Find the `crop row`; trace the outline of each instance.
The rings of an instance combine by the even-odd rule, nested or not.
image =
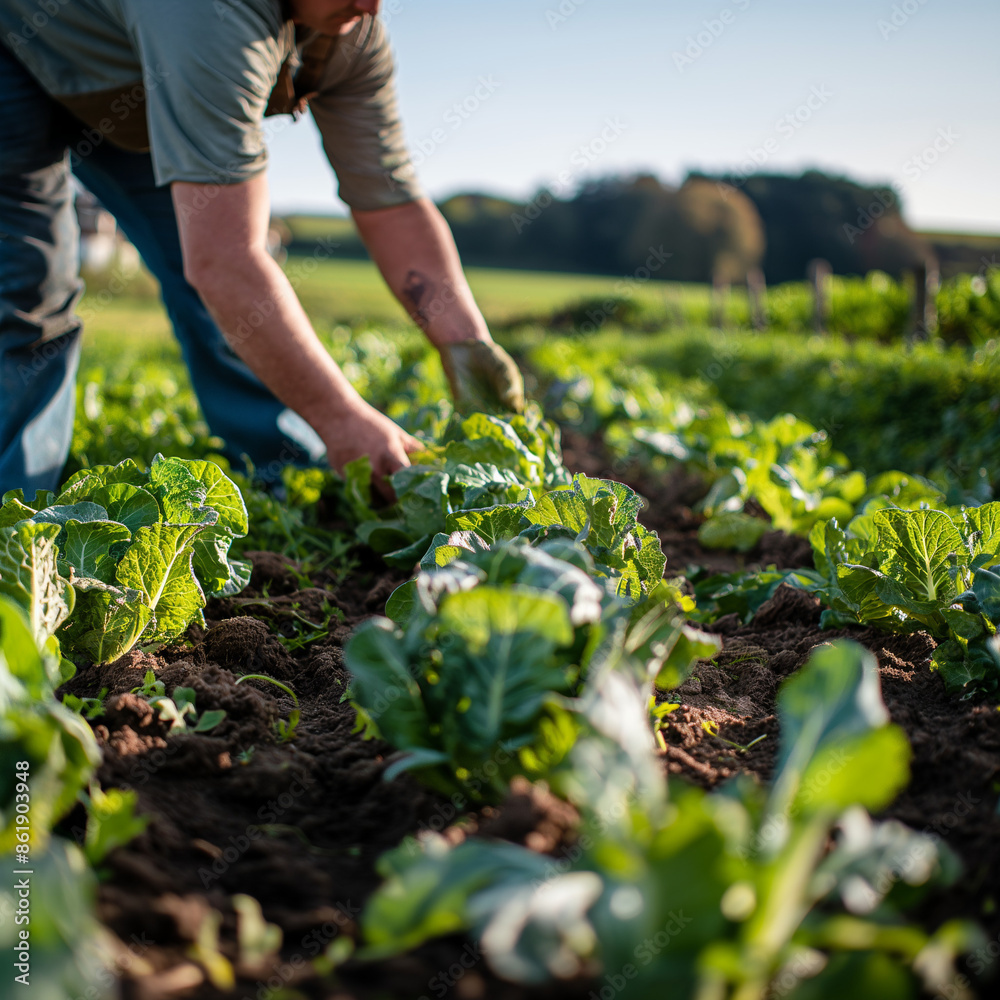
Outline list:
[[[711,655],[712,639],[686,626],[677,593],[659,580],[663,565],[656,536],[638,526],[639,499],[622,484],[566,476],[554,463],[544,429],[477,416],[451,428],[449,443],[394,478],[402,512],[392,527],[425,552],[418,577],[392,595],[385,618],[362,625],[346,649],[354,698],[368,735],[380,735],[398,749],[386,777],[406,771],[465,806],[501,800],[515,777],[543,781],[578,811],[578,837],[557,858],[478,837],[427,835],[404,844],[380,862],[386,881],[365,910],[363,958],[379,958],[456,931],[474,932],[495,972],[521,984],[594,975],[615,993],[619,979],[688,996],[761,997],[780,974],[791,996],[800,979],[821,992],[849,980],[856,989],[911,995],[920,976],[927,988],[953,987],[948,973],[929,958],[959,952],[976,937],[966,924],[946,923],[932,939],[900,921],[897,905],[916,887],[946,876],[952,862],[938,845],[896,823],[873,823],[867,811],[885,807],[907,780],[908,746],[882,705],[874,659],[850,642],[822,647],[779,695],[782,739],[775,776],[767,790],[745,780],[712,795],[678,785],[668,790],[655,750],[651,724],[658,698],[685,679],[696,656]],[[360,530],[371,539],[379,530],[371,522]]]
[[[705,543],[738,548],[766,522],[749,514],[754,500],[778,526],[812,535],[817,571],[697,582],[694,602],[680,582],[666,582],[660,540],[638,523],[641,500],[623,484],[570,475],[562,465],[558,435],[537,410],[509,421],[483,414],[450,419],[417,357],[405,363],[371,336],[358,349],[383,356],[367,377],[408,388],[396,402],[434,445],[393,478],[399,504],[388,512],[371,509],[370,473],[363,462],[350,467],[339,503],[359,522],[359,536],[389,562],[421,571],[389,599],[387,616],[362,625],[346,650],[360,727],[397,748],[385,777],[407,772],[467,810],[503,801],[513,781],[543,782],[578,812],[578,832],[556,857],[459,834],[408,841],[381,862],[385,883],[366,910],[361,958],[374,959],[458,930],[477,934],[496,972],[521,983],[588,976],[671,987],[683,996],[758,998],[776,980],[788,994],[836,991],[840,982],[905,997],[923,986],[953,990],[949,962],[976,939],[972,927],[951,922],[930,937],[900,918],[918,889],[954,876],[954,861],[942,846],[899,825],[870,820],[907,781],[907,741],[886,717],[873,658],[851,643],[822,647],[778,697],[782,739],[774,779],[766,789],[746,780],[712,794],[665,782],[652,733],[697,658],[714,654],[716,640],[690,626],[736,605],[748,614],[782,581],[819,593],[831,624],[853,621],[899,631],[926,630],[944,641],[936,663],[954,688],[992,685],[999,672],[996,505],[947,508],[934,484],[899,474],[872,480],[850,470],[822,433],[789,417],[762,423],[648,394],[636,411],[634,386],[571,383],[563,398],[626,454],[682,462],[707,479]],[[54,881],[75,870],[73,905],[81,921],[51,925],[52,975],[86,982],[89,882],[79,852],[48,832],[88,784],[99,755],[88,726],[52,693],[78,664],[111,660],[138,642],[167,642],[199,618],[206,596],[236,593],[248,577],[228,550],[248,531],[294,534],[302,524],[279,525],[273,501],[247,493],[261,524],[249,524],[240,490],[213,464],[202,459],[154,459],[148,470],[130,462],[81,470],[55,495],[6,495],[0,515],[2,765],[28,764],[34,821],[26,849]],[[142,828],[129,795],[94,787],[89,791],[86,853],[92,864]],[[176,731],[214,724],[179,688],[169,699],[152,678],[146,695]],[[17,784],[2,792],[0,827],[12,848],[18,841]],[[289,473],[285,484],[307,496],[312,473]]]

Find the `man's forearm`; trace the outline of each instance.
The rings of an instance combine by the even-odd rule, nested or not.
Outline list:
[[[276,397],[309,422],[325,442],[329,463],[337,470],[365,454],[371,461],[374,485],[390,500],[393,493],[385,478],[408,463],[407,453],[421,446],[393,422],[364,402],[320,343],[286,276],[265,251],[269,208],[266,177],[262,174],[243,182],[218,187],[178,181],[172,185],[186,278],[202,297],[232,347]]]
[[[275,262],[266,254],[247,253],[227,260],[217,272],[200,276],[199,290],[207,306],[233,349],[261,379],[279,400],[300,414],[326,439],[336,431],[336,426],[361,404],[360,398],[340,369],[319,342],[287,278]]]
[[[451,232],[444,218],[429,199],[421,199],[399,206],[378,210],[353,213],[360,235],[390,288],[413,319],[436,346],[471,340],[491,340],[489,330],[468,286]]]

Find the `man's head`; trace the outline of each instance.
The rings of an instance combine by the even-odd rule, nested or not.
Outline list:
[[[365,14],[376,15],[382,0],[288,0],[293,20],[297,23],[314,29],[328,35],[337,35],[350,29]]]

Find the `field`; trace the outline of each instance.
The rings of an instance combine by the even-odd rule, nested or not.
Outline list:
[[[827,334],[813,334],[807,288],[773,290],[767,332],[751,332],[747,299],[736,290],[721,306],[705,287],[474,270],[469,280],[498,339],[519,358],[533,402],[524,418],[452,414],[440,365],[364,261],[288,261],[316,330],[362,392],[428,444],[394,482],[398,505],[374,506],[369,471],[287,470],[278,496],[226,465],[202,420],[150,279],[139,274],[113,295],[91,282],[73,450],[60,496],[6,497],[0,511],[0,838],[31,875],[31,983],[48,998],[360,998],[689,997],[698,1000],[953,998],[992,995],[1000,947],[1000,711],[1000,510],[997,279],[955,279],[940,296],[941,336],[906,341],[906,290],[881,276],[835,285]],[[0,883],[0,943],[19,955],[18,895]]]

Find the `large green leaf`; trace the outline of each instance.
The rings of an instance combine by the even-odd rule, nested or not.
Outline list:
[[[504,504],[485,508],[456,511],[448,515],[446,522],[447,532],[464,531],[475,531],[488,545],[515,537],[520,531],[525,510],[534,505],[532,500],[521,504]]]
[[[392,483],[398,497],[409,540],[435,534],[444,530],[446,516],[449,512],[448,487],[451,479],[448,473],[424,466],[412,466],[398,471],[392,475]]]
[[[986,616],[994,626],[1000,626],[1000,573],[993,570],[980,568],[975,573],[973,578],[972,595],[974,599],[974,610]]]
[[[2,507],[0,507],[0,528],[12,527],[23,520],[31,520],[37,512],[33,509],[27,506],[16,497],[11,497],[8,493]]]
[[[30,621],[19,606],[0,595],[0,774],[0,852],[9,857],[13,852],[18,832],[29,832],[32,860],[46,845],[52,825],[71,808],[81,787],[100,760],[100,754],[89,726],[79,716],[60,705],[52,695],[59,678],[59,659],[35,640]],[[18,810],[17,781],[18,762],[26,762],[30,777],[30,825],[23,827],[23,805]]]
[[[89,494],[95,501],[106,508],[108,519],[125,525],[133,533],[143,527],[147,527],[160,521],[162,515],[155,497],[147,490],[128,483],[116,483],[108,485],[102,485]]]
[[[617,593],[627,599],[635,602],[655,587],[663,575],[665,561],[657,535],[638,524],[637,517],[643,500],[624,484],[577,475],[570,487],[557,489],[543,495],[534,506],[524,510],[524,517],[534,528],[524,532],[526,537],[543,537],[550,532],[569,533],[585,544],[596,561],[598,570],[617,580]]]
[[[78,471],[65,482],[55,503],[60,504],[68,504],[91,498],[91,494],[104,486],[122,484],[140,487],[148,484],[148,474],[131,459],[126,459],[116,465],[100,465]]]
[[[345,648],[345,660],[353,677],[352,686],[355,698],[384,735],[391,733],[390,739],[399,748],[430,747],[430,724],[415,675],[408,646],[403,642],[403,633],[389,621],[382,619],[371,619],[357,628]]]
[[[994,502],[975,508],[969,508],[962,511],[967,533],[970,535],[970,557],[974,558],[984,553],[994,555],[1000,553],[1000,502]]]
[[[108,513],[104,507],[89,501],[84,501],[69,505],[55,505],[44,509],[35,514],[31,519],[38,523],[50,523],[65,526],[68,521],[88,522],[102,520],[108,520]]]
[[[838,611],[849,612],[857,621],[890,631],[913,631],[905,623],[903,617],[894,606],[885,604],[878,592],[878,585],[886,580],[883,574],[866,566],[843,563],[835,566],[835,578],[837,590],[833,592],[831,602]]]
[[[542,459],[526,446],[511,423],[498,417],[478,413],[466,418],[461,425],[461,437],[447,443],[445,451],[446,461],[450,464],[490,464],[519,473],[521,479],[529,483],[541,482],[543,467]]]
[[[440,605],[440,618],[443,626],[465,639],[471,651],[480,653],[493,639],[512,636],[518,633],[530,633],[545,644],[551,644],[551,648],[572,643],[574,635],[566,601],[553,594],[523,585],[512,585],[507,587],[480,586],[471,591],[448,595]]]
[[[149,641],[167,641],[182,633],[189,623],[198,617],[205,604],[205,598],[192,568],[193,540],[204,526],[195,524],[181,525],[157,524],[137,530],[132,544],[121,560],[117,573],[117,581],[121,586],[139,591],[145,604],[153,611],[156,620]]]
[[[719,513],[705,521],[698,530],[698,540],[705,549],[729,549],[747,553],[756,546],[770,526],[766,521],[739,511]]]
[[[97,664],[110,663],[122,656],[135,646],[153,618],[153,613],[138,591],[109,585],[94,578],[76,581],[78,593],[76,606],[73,614],[60,631],[60,638],[67,653],[86,658]]]
[[[940,673],[950,694],[959,694],[970,686],[988,691],[995,691],[1000,683],[1000,635],[981,635],[971,640],[959,636],[940,644],[936,649],[932,658],[932,666]]]
[[[10,998],[21,992],[49,1000],[68,1000],[85,997],[89,1000],[107,1000],[113,994],[109,984],[110,971],[114,966],[116,953],[108,946],[106,934],[94,915],[98,879],[75,844],[58,836],[50,842],[46,850],[31,853],[31,897],[30,986],[22,990],[13,984],[14,968],[9,969],[11,987],[7,994]],[[14,954],[19,941],[18,930],[24,930],[8,917],[0,927],[0,946],[6,954]],[[19,901],[16,878],[10,878],[0,888],[0,912],[14,914]]]
[[[841,808],[843,795],[835,792],[846,784],[854,800],[880,805],[907,780],[908,747],[896,736],[878,737],[886,755],[872,774],[874,754],[863,738],[888,726],[889,716],[881,697],[877,663],[872,655],[854,642],[842,641],[816,648],[806,665],[783,684],[777,700],[782,737],[770,806],[784,817],[793,802],[806,811]],[[827,776],[825,782],[807,779],[821,771]],[[831,773],[833,759],[840,763]]]
[[[375,520],[365,522],[358,527],[357,532],[358,536],[362,542],[368,545],[377,553],[384,554],[404,548],[413,541],[411,535],[406,529],[405,522],[401,519],[387,521]]]
[[[372,472],[370,456],[364,455],[359,458],[347,463],[344,467],[344,496],[356,519],[361,522],[373,519],[377,516],[372,507]]]
[[[209,509],[203,504],[208,490],[191,471],[179,459],[165,459],[160,455],[156,455],[149,469],[149,487],[156,497],[163,512],[163,520],[177,524],[204,523]]]
[[[0,712],[6,711],[11,704],[28,700],[39,702],[50,696],[59,682],[58,664],[52,656],[46,654],[37,644],[28,618],[23,608],[7,597],[0,595]]]
[[[874,812],[885,808],[905,786],[909,778],[910,746],[905,734],[899,727],[888,725],[850,738],[839,737],[836,742],[819,748],[802,775],[800,788],[793,809],[800,808],[805,812],[827,810],[839,812],[851,806],[861,806]]]
[[[906,511],[886,508],[875,513],[874,520],[878,533],[877,548],[881,554],[880,565],[881,571],[909,590],[918,600],[951,602],[957,594],[949,572],[950,556],[963,553],[965,549],[962,537],[951,516],[943,511],[926,510]]]
[[[471,895],[485,888],[530,886],[533,880],[546,880],[545,857],[511,844],[469,841],[452,850],[442,841],[418,843],[411,840],[380,858],[378,870],[387,881],[371,899],[365,911],[363,925],[367,947],[363,955],[367,958],[380,958],[413,948],[432,938],[469,930],[473,923],[468,907]]]
[[[194,539],[194,571],[207,596],[232,596],[238,593],[249,583],[250,567],[246,562],[229,560],[228,555],[234,536],[231,530],[220,525],[211,525],[204,528]]]
[[[587,503],[587,499],[579,489],[571,487],[551,491],[543,495],[532,508],[525,510],[524,517],[532,524],[544,527],[560,525],[570,529],[584,540],[590,532],[590,514],[591,506]]]
[[[554,653],[559,647],[571,645],[574,635],[566,602],[563,598],[519,585],[500,587],[483,585],[470,591],[450,594],[441,601],[437,639],[444,655],[440,666],[431,668],[439,680],[421,686],[431,714],[440,721],[441,741],[453,760],[471,770],[502,747],[528,744],[535,738],[535,725],[552,694],[568,688],[567,666]]]
[[[219,514],[218,525],[229,530],[236,537],[243,537],[248,532],[248,517],[245,503],[238,487],[214,463],[204,460],[194,460],[175,458],[162,459],[158,456],[153,462],[150,472],[152,478],[156,474],[158,483],[166,481],[165,470],[173,471],[181,468],[201,485],[204,495],[200,497],[199,505],[211,508]],[[188,488],[187,480],[183,479],[186,496]],[[192,517],[184,520],[191,521]]]
[[[131,533],[128,527],[115,521],[103,520],[86,521],[70,521],[66,524],[62,558],[72,566],[76,576],[96,579],[109,584],[114,581],[120,549],[131,540]]]
[[[51,506],[55,500],[55,494],[48,490],[38,489],[33,501],[27,500],[22,489],[14,489],[4,493],[0,499],[0,504],[4,505],[11,504],[17,504],[36,512]]]
[[[62,530],[58,524],[23,522],[16,527],[0,529],[0,594],[7,596],[24,609],[28,616],[33,634],[40,645],[53,633],[72,611],[75,596],[71,583],[57,569],[58,552],[56,540]]]

